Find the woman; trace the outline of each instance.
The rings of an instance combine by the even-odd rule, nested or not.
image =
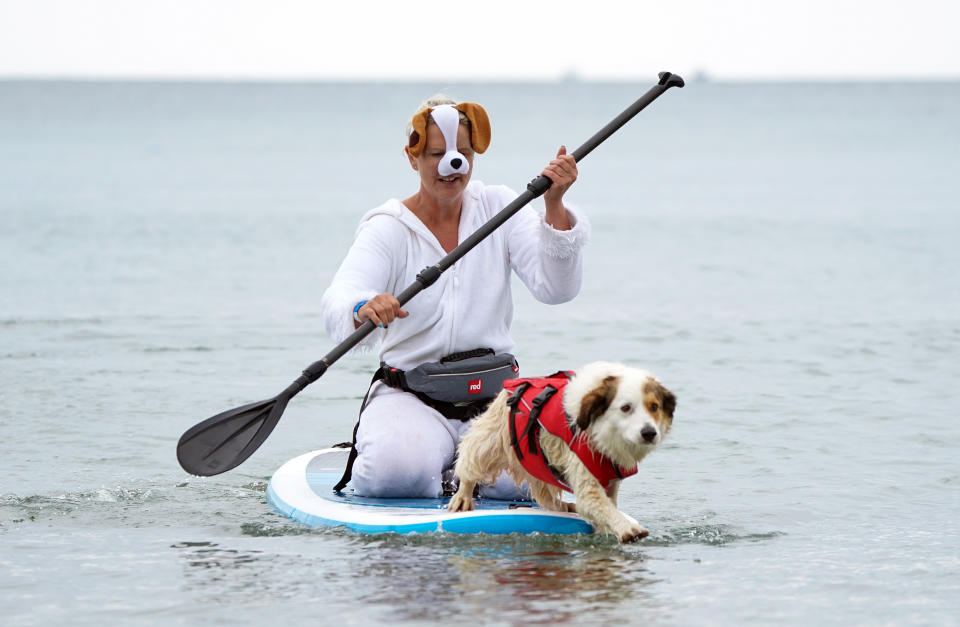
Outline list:
[[[563,147],[542,172],[554,183],[544,195],[545,212],[541,216],[528,205],[485,239],[402,308],[394,295],[412,283],[420,271],[435,263],[517,197],[509,188],[470,181],[475,153],[485,151],[491,134],[485,111],[478,105],[437,98],[426,101],[408,125],[409,142],[404,151],[413,170],[419,174],[419,191],[402,201],[392,199],[362,217],[354,242],[321,302],[326,331],[337,341],[342,341],[368,318],[380,327],[360,344],[368,348],[379,339],[381,363],[404,371],[461,351],[489,347],[497,353],[509,353],[515,347],[509,333],[513,310],[510,282],[512,269],[541,303],[557,304],[571,300],[579,291],[582,273],[581,250],[588,237],[588,222],[565,206],[562,197],[577,178],[577,164]],[[377,381],[370,390],[355,435],[356,458],[352,471],[352,486],[359,495],[385,497],[437,497],[442,493],[441,476],[453,464],[457,443],[470,423],[447,418],[413,394]],[[484,491],[484,497],[516,497],[516,487],[505,477]]]

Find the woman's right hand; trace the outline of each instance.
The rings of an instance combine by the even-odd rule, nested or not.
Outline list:
[[[400,307],[400,302],[391,294],[385,292],[374,297],[361,306],[357,312],[357,317],[361,319],[361,323],[355,323],[355,327],[359,327],[362,322],[369,319],[376,325],[385,328],[396,318],[407,318],[408,312]]]

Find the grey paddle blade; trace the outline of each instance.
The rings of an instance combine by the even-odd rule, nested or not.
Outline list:
[[[177,455],[180,464],[188,473],[201,476],[210,476],[222,473],[236,467],[251,455],[269,435],[279,420],[286,406],[289,397],[282,395],[276,398],[249,404],[216,415],[196,425],[184,433],[178,442]]]

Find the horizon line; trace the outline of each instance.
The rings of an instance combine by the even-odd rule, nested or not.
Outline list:
[[[375,76],[269,75],[203,75],[151,74],[147,75],[99,73],[0,73],[0,82],[7,82],[172,83],[231,83],[302,84],[315,83],[338,84],[415,84],[422,83],[493,84],[499,83],[512,84],[630,84],[646,82],[642,76],[607,77],[601,76],[588,76],[572,73],[549,77],[515,76],[456,77],[446,76],[422,77]],[[764,75],[723,76],[695,70],[689,73],[678,73],[686,82],[705,84],[772,83],[933,83],[960,82],[960,74],[903,75],[899,74],[882,75],[864,74],[838,75]],[[655,82],[657,74],[652,72],[650,80]]]

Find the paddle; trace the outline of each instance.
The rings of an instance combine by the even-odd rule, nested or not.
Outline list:
[[[352,334],[322,358],[308,367],[290,386],[274,398],[246,405],[220,413],[192,427],[183,434],[178,443],[177,454],[180,465],[189,473],[202,476],[211,476],[230,470],[244,461],[264,442],[278,422],[290,399],[323,375],[330,366],[368,335],[376,326],[368,319]],[[421,271],[416,280],[396,297],[401,306],[435,282],[441,274],[532,200],[543,194],[553,184],[550,179],[541,175],[529,183],[526,190],[436,264]],[[572,153],[577,163],[643,109],[671,87],[684,87],[684,81],[680,76],[661,71],[658,83]]]

